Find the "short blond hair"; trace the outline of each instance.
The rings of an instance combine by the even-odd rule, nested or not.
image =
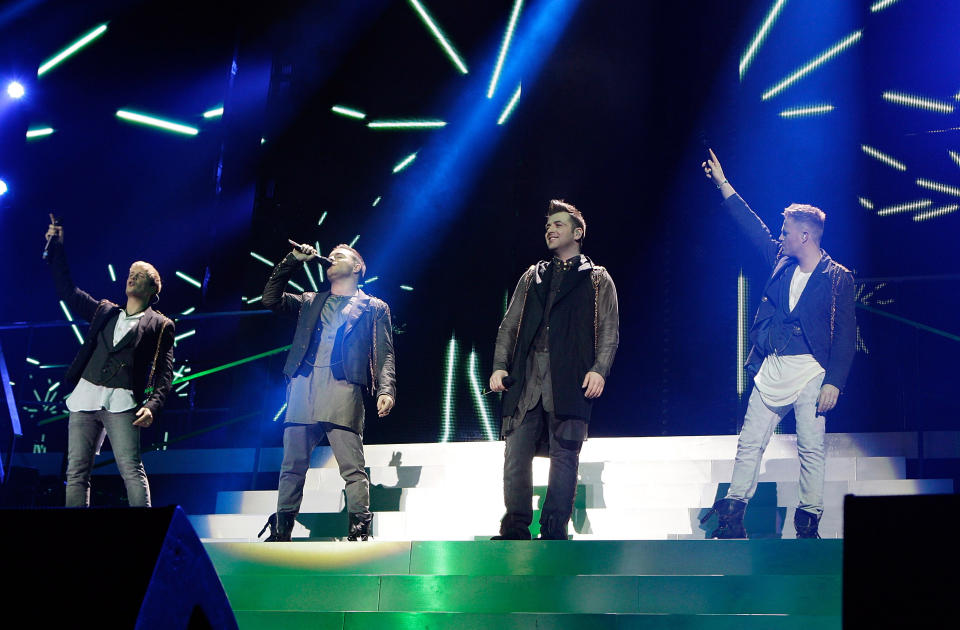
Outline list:
[[[153,265],[144,261],[136,261],[130,265],[132,270],[135,267],[142,268],[150,279],[151,283],[156,289],[155,293],[159,294],[162,287],[162,282],[160,274]]]
[[[825,213],[818,208],[808,204],[798,204],[794,203],[787,207],[782,214],[785,218],[804,225],[817,243],[820,242],[823,234],[825,221]]]

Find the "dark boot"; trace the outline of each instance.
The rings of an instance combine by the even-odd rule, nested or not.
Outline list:
[[[815,514],[799,508],[795,511],[794,523],[796,531],[796,538],[820,538],[818,531],[819,516]]]
[[[555,513],[545,514],[541,515],[539,540],[568,540],[567,529],[569,521],[569,517],[564,517]]]
[[[501,521],[500,534],[491,538],[491,540],[531,540],[531,535],[529,529],[529,520],[524,523],[522,518],[506,514]]]
[[[367,541],[371,533],[371,526],[373,517],[373,513],[367,512],[368,513],[349,514],[349,532],[347,540],[352,541]]]
[[[270,534],[263,542],[287,542],[291,540],[292,531],[296,516],[295,513],[282,512],[271,514],[267,522],[258,534],[258,538],[269,528]]]
[[[733,499],[721,499],[716,502],[708,513],[699,520],[702,525],[716,512],[718,516],[718,527],[710,534],[710,538],[729,539],[747,538],[747,533],[743,525],[743,518],[747,503]]]

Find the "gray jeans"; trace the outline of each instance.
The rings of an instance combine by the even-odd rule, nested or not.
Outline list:
[[[814,378],[805,386],[792,406],[796,419],[798,453],[800,462],[799,499],[799,508],[820,516],[823,511],[823,497],[825,474],[825,418],[816,412],[823,375]],[[757,488],[761,459],[776,426],[789,411],[791,406],[768,407],[754,387],[749,400],[743,427],[740,434],[732,480],[726,498],[747,502],[752,498]]]
[[[128,502],[131,507],[150,507],[150,490],[141,457],[140,442],[140,428],[132,424],[136,418],[134,410],[116,413],[102,409],[98,411],[84,411],[70,412],[68,430],[68,441],[65,506],[70,507],[87,507],[90,503],[90,477],[97,450],[102,441],[101,434],[104,429],[110,442],[116,463],[126,488]]]
[[[369,514],[369,478],[365,469],[362,437],[349,429],[328,423],[286,424],[283,435],[283,457],[278,487],[278,512],[298,513],[301,505],[306,474],[313,449],[325,438],[330,445],[341,475],[344,480],[348,513],[353,514]]]

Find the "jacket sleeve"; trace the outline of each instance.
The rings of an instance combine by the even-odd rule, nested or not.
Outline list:
[[[760,251],[768,265],[772,267],[776,264],[781,252],[781,246],[778,240],[773,238],[769,229],[760,218],[737,193],[723,201],[723,205],[754,246]]]
[[[493,371],[502,370],[509,371],[517,335],[521,321],[524,305],[532,278],[536,267],[532,267],[523,274],[518,282],[505,315],[499,327],[495,345],[493,365]]]
[[[303,300],[302,295],[288,293],[283,290],[294,272],[302,265],[301,261],[297,260],[293,253],[289,254],[275,266],[263,290],[262,304],[267,308],[278,314],[285,314],[294,316],[298,315]]]
[[[93,320],[99,302],[84,291],[75,286],[70,273],[65,254],[63,244],[57,241],[51,241],[49,251],[48,261],[57,293],[60,298],[73,313],[89,322]]]
[[[835,386],[842,391],[846,383],[856,350],[856,329],[854,283],[852,273],[843,270],[839,275],[833,290],[834,301],[832,317],[833,333],[828,364],[823,383]]]
[[[374,323],[374,337],[376,364],[376,377],[374,384],[376,396],[389,395],[396,401],[396,381],[395,358],[390,311],[385,303],[382,310],[378,309]]]
[[[165,317],[159,340],[159,349],[154,370],[153,389],[143,406],[149,408],[155,417],[164,405],[167,396],[171,388],[173,379],[175,325],[173,321]],[[152,384],[148,383],[148,387]]]
[[[619,323],[618,300],[616,289],[613,281],[608,272],[604,269],[598,286],[597,307],[597,348],[595,362],[590,370],[599,374],[607,380],[619,343]]]

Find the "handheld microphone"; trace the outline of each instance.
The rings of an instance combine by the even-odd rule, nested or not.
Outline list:
[[[324,264],[329,267],[333,265],[333,262],[330,258],[322,256],[318,254],[316,258],[320,263]],[[304,246],[290,239],[287,241],[295,248],[301,251],[301,253],[305,253],[302,249]]]
[[[49,255],[49,247],[53,237],[48,235],[42,254],[42,260],[47,262]],[[51,221],[51,225],[56,226],[60,225],[58,220],[53,213],[48,213]]]
[[[508,375],[508,376],[503,377],[502,382],[506,389],[508,389],[516,383],[516,379],[512,376]],[[492,390],[485,390],[480,393],[485,396],[495,392]]]

